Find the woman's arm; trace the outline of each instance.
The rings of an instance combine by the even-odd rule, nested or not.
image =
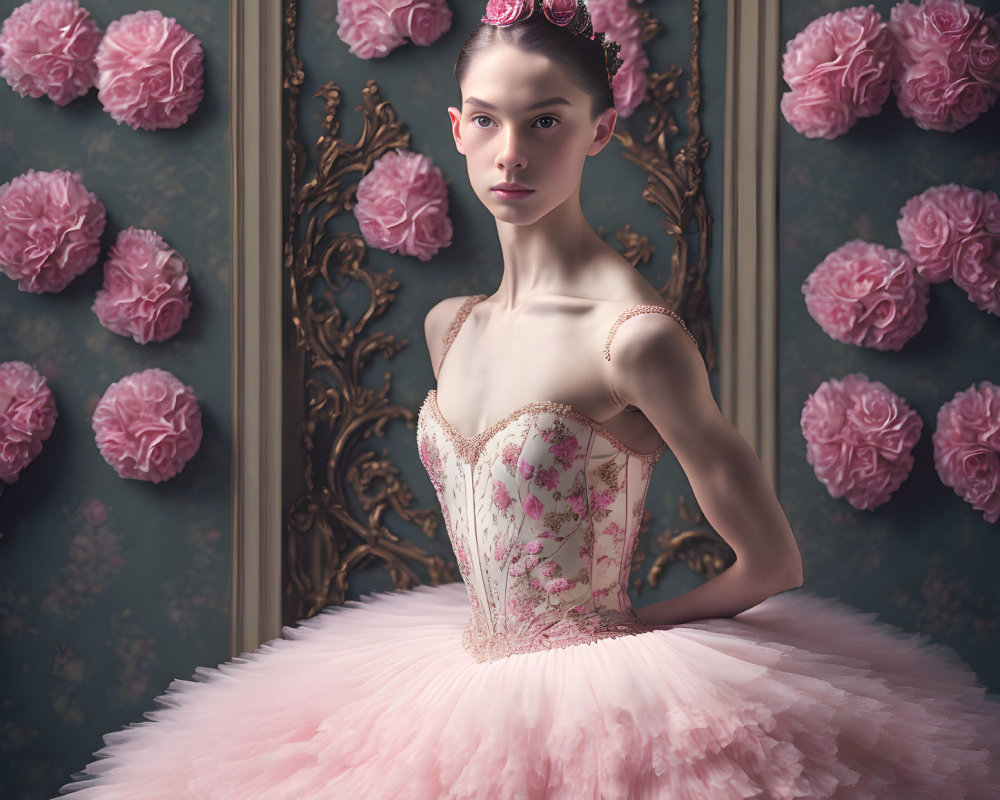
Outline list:
[[[703,515],[736,552],[737,562],[722,574],[689,592],[636,610],[650,624],[676,624],[702,618],[732,616],[781,591],[802,585],[802,561],[792,530],[753,449],[721,413],[711,391],[704,362],[695,344],[675,320],[662,314],[644,314],[631,318],[614,339],[611,358],[613,387],[620,400],[636,405],[656,428],[685,471]]]

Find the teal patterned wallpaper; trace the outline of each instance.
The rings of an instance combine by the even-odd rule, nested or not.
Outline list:
[[[900,248],[895,219],[906,200],[932,186],[952,182],[983,190],[1000,191],[1000,103],[965,129],[951,134],[922,130],[900,114],[891,97],[880,114],[860,121],[845,134],[833,140],[808,139],[780,120],[780,146],[779,495],[804,552],[806,587],[819,594],[838,597],[908,631],[919,631],[955,650],[993,691],[1000,689],[1000,590],[995,576],[1000,557],[1000,525],[989,523],[936,477],[931,440],[938,408],[956,393],[983,379],[1000,383],[1000,318],[979,311],[952,282],[932,285],[927,324],[898,352],[880,352],[838,342],[828,337],[808,315],[800,286],[808,274],[828,253],[854,237]],[[910,477],[886,504],[870,512],[856,510],[846,500],[831,498],[808,465],[799,422],[803,403],[822,381],[855,372],[885,383],[916,410],[924,424]],[[847,2],[807,0],[783,4],[781,27],[782,46],[817,16],[851,6]],[[893,2],[873,3],[887,20]],[[1000,12],[1000,2],[978,3],[988,12]]]
[[[336,3],[331,0],[299,3],[297,51],[305,69],[299,115],[304,142],[311,154],[322,131],[323,100],[312,96],[322,83],[333,80],[344,92],[338,119],[344,140],[355,143],[361,132],[362,118],[357,109],[366,80],[373,79],[410,133],[410,150],[429,156],[442,171],[449,189],[450,215],[455,231],[452,245],[427,262],[368,248],[364,266],[377,271],[391,270],[400,284],[395,303],[371,327],[410,342],[390,361],[376,355],[364,375],[366,387],[380,390],[385,372],[392,372],[389,400],[417,411],[434,382],[423,333],[424,315],[439,300],[453,295],[495,292],[503,270],[494,220],[470,188],[464,157],[455,150],[446,109],[462,99],[453,76],[454,62],[464,38],[481,17],[485,2],[449,2],[453,15],[452,28],[428,48],[406,43],[382,59],[360,60],[337,36]],[[651,261],[639,269],[657,287],[669,279],[673,241],[660,226],[662,212],[641,198],[648,172],[622,158],[622,146],[614,139],[584,170],[581,202],[591,226],[606,229],[605,240],[619,248],[614,235],[626,225],[649,238],[654,250]],[[715,216],[707,279],[712,308],[719,309],[726,27],[725,3],[702,2],[701,52],[703,132],[711,142],[704,173],[708,208]],[[645,575],[657,550],[655,537],[669,528],[688,529],[678,510],[682,494],[690,505],[694,498],[681,468],[668,452],[658,462],[646,501],[654,521],[638,547],[648,552],[641,574]],[[683,67],[682,92],[689,72],[691,3],[648,0],[640,6],[665,24],[664,32],[645,45],[654,72],[664,72],[673,64]],[[414,508],[438,508],[433,488],[418,457],[414,430],[395,422],[388,426],[386,438],[371,445],[378,452],[386,446],[415,496]],[[647,584],[641,594],[632,589],[633,604],[641,606],[698,584],[701,579],[682,565],[668,572],[655,590]],[[455,561],[441,523],[433,541],[392,515],[388,522],[399,535],[415,539],[430,552]],[[393,588],[387,570],[352,571],[349,597]],[[364,287],[354,286],[339,294],[336,301],[354,320],[367,297]],[[644,104],[617,125],[640,140],[645,132],[650,108]],[[671,107],[681,131],[671,145],[674,153],[686,137],[685,97]],[[358,232],[357,222],[350,212],[331,221],[329,230]],[[709,375],[717,394],[717,373]],[[697,254],[696,235],[690,245]]]
[[[0,497],[0,798],[23,800],[52,797],[101,745],[101,735],[138,720],[174,677],[189,678],[197,665],[218,663],[228,657],[230,588],[231,321],[230,168],[228,59],[229,4],[222,1],[169,0],[154,6],[200,38],[205,48],[205,99],[186,125],[174,130],[138,131],[116,124],[103,110],[95,89],[63,108],[42,99],[22,98],[0,82],[0,184],[32,168],[81,170],[84,184],[106,204],[108,220],[98,263],[58,294],[27,294],[0,274],[0,361],[25,360],[45,374],[58,406],[58,420],[40,455]],[[167,369],[193,388],[203,412],[204,436],[200,450],[177,477],[160,484],[120,479],[97,452],[89,416],[108,385],[127,374],[151,367]],[[102,265],[118,232],[130,226],[154,229],[187,259],[194,305],[179,334],[166,342],[141,345],[104,329],[89,308],[102,282]],[[144,8],[117,0],[88,0],[83,3],[103,29],[120,16]],[[6,18],[18,3],[2,1],[0,18]]]

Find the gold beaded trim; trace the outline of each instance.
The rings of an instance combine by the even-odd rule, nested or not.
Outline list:
[[[603,350],[605,358],[610,361],[610,349],[612,341],[619,327],[626,321],[634,316],[646,313],[661,313],[673,317],[682,327],[697,347],[697,341],[682,318],[673,310],[662,306],[652,305],[638,305],[625,310],[617,317],[610,330]]]
[[[453,319],[443,339],[444,349],[441,359],[441,363],[443,363],[444,358],[457,335],[463,323],[471,312],[473,305],[487,298],[487,294],[477,294],[466,299]]]
[[[466,463],[475,464],[487,443],[502,430],[524,415],[545,412],[577,421],[599,435],[620,451],[631,457],[651,465],[655,463],[666,448],[666,443],[662,442],[654,451],[646,452],[637,451],[622,442],[605,428],[601,423],[573,408],[570,404],[551,401],[532,401],[524,404],[511,412],[482,432],[470,437],[457,430],[443,415],[437,401],[437,391],[431,388],[424,403],[453,443],[456,452]]]

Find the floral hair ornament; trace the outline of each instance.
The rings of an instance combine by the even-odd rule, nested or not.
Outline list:
[[[499,27],[505,27],[520,21],[526,20],[536,13],[543,15],[548,21],[557,26],[565,28],[572,34],[594,40],[604,46],[609,85],[623,62],[620,54],[621,46],[617,41],[607,38],[603,32],[595,32],[590,14],[585,3],[580,0],[489,0],[484,15],[481,20],[482,23]]]

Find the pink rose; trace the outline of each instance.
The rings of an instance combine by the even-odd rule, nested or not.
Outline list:
[[[4,22],[0,37],[0,76],[22,97],[27,95],[36,98],[46,95],[61,107],[86,93],[97,83],[98,71],[94,61],[94,54],[101,40],[101,32],[87,10],[80,7],[77,0],[32,0],[16,7]]]
[[[451,244],[452,227],[448,214],[447,190],[440,171],[426,156],[396,150],[387,153],[376,161],[358,185],[354,212],[366,243],[370,246],[417,257],[426,262],[441,248]]]
[[[145,344],[151,341],[162,341],[176,334],[189,313],[191,306],[187,264],[179,254],[167,245],[156,232],[131,227],[120,232],[104,267],[104,283],[91,308],[97,315],[102,325],[110,331],[133,338],[137,343]]]
[[[179,25],[174,18],[164,16],[160,11],[148,10],[125,15],[109,25],[94,57],[99,70],[98,97],[105,109],[118,124],[124,122],[134,129],[176,128],[185,123],[203,100],[203,48],[199,39]]]
[[[803,405],[801,428],[807,443],[807,460],[832,497],[844,497],[857,509],[871,510],[888,501],[891,495],[907,478],[913,466],[912,450],[920,436],[922,421],[906,402],[881,382],[871,381],[861,373],[854,373],[839,380],[831,379],[822,383]]]
[[[799,132],[811,138],[821,137],[831,139],[844,133],[861,117],[871,116],[879,112],[888,97],[897,66],[888,27],[873,6],[851,8],[827,14],[812,21],[787,45],[782,61],[783,75],[791,90],[781,98],[781,109],[787,121]]]
[[[416,1],[395,10],[391,13],[391,20],[398,34],[403,37],[408,38],[415,44],[422,46],[430,45],[451,28],[452,12],[443,0],[414,0]]]
[[[165,370],[152,368],[126,376],[108,387],[94,411],[92,423],[97,445],[102,455],[121,477],[145,480],[157,483],[175,476],[197,451],[202,439],[201,411],[192,389]]]
[[[365,59],[385,57],[390,52],[405,41],[392,21],[391,13],[370,0],[339,0],[336,19],[338,25],[337,36],[349,46],[349,51],[357,57]]]
[[[95,194],[87,190],[81,181],[82,173],[57,170],[51,172],[30,170],[0,186],[0,269],[11,278],[19,281],[18,290],[35,293],[60,291],[97,261],[100,250],[100,239],[106,224],[105,207]]]
[[[995,194],[953,184],[947,184],[930,188],[908,200],[902,209],[897,226],[903,245],[909,252],[919,273],[928,280],[939,281],[951,278],[966,291],[979,308],[994,314],[1000,313],[997,264],[1000,255],[1000,198]]]
[[[621,118],[629,117],[646,96],[648,85],[646,71],[650,65],[643,46],[638,13],[627,0],[592,0],[588,4],[594,31],[604,33],[606,38],[619,43],[621,47],[620,55],[622,63],[612,81],[615,108]]]
[[[827,334],[838,341],[869,347],[878,350],[899,350],[926,323],[929,286],[915,271],[909,257],[903,252],[859,240],[853,240],[832,251],[810,274],[801,286],[809,313]]]
[[[44,377],[31,365],[22,361],[9,361],[0,364],[0,479],[9,484],[15,483],[19,477],[19,473],[39,455],[44,441],[49,438],[58,415],[54,399]]]
[[[534,0],[489,0],[481,21],[488,24],[499,25],[509,25],[528,12]]]
[[[957,0],[925,0],[919,8],[907,2],[899,3],[891,11],[890,28],[894,36],[896,56],[900,66],[894,86],[900,111],[924,129],[952,132],[966,126],[991,106],[1000,92],[1000,26],[995,19],[987,18],[979,7]]]
[[[936,471],[944,484],[950,487],[976,510],[983,511],[985,520],[992,523],[1000,519],[1000,387],[987,380],[955,394],[952,400],[942,405],[937,414],[937,426],[932,438]]]

